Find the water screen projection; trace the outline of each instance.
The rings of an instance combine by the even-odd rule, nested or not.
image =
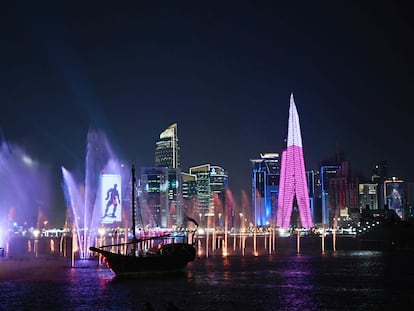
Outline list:
[[[102,224],[111,224],[115,222],[122,222],[122,196],[121,191],[122,187],[121,180],[121,175],[117,174],[102,174],[101,179],[101,206]]]
[[[403,218],[403,199],[404,185],[403,181],[386,181],[385,183],[385,187],[386,203],[388,206],[389,210],[394,210],[397,215],[401,218]]]

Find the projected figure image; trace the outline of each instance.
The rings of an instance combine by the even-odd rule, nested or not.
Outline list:
[[[402,207],[402,203],[401,196],[397,189],[394,188],[392,191],[391,195],[389,196],[390,200],[390,208],[395,209],[401,208]]]
[[[388,201],[389,209],[391,209],[395,211],[397,215],[401,218],[403,217],[403,206],[402,197],[398,189],[394,188],[392,191],[392,192],[388,197]]]
[[[105,213],[103,217],[103,218],[108,217],[116,218],[116,215],[115,215],[117,207],[120,202],[119,201],[119,193],[117,189],[117,184],[114,184],[113,188],[111,188],[107,191],[107,195],[105,199],[106,200],[108,200],[106,206]],[[108,214],[110,206],[113,206],[112,212],[110,215]]]

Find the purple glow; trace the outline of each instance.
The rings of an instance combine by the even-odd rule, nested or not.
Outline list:
[[[299,118],[292,93],[290,101],[288,129],[287,149],[282,152],[281,168],[279,189],[278,202],[278,206],[276,224],[278,227],[286,229],[290,227],[290,221],[292,212],[294,196],[296,196],[302,228],[309,228],[313,226],[312,222],[308,191],[306,175],[304,161],[300,128]]]
[[[0,193],[0,247],[5,247],[10,233],[17,232],[28,232],[34,229],[40,229],[48,226],[51,207],[51,181],[49,168],[43,164],[35,160],[20,146],[5,142],[0,142],[0,178],[1,182]]]

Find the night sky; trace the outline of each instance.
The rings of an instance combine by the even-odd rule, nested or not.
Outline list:
[[[89,129],[102,129],[107,135],[116,154],[126,163],[138,167],[154,165],[155,143],[163,129],[177,122],[183,172],[188,172],[189,167],[209,163],[221,166],[228,171],[229,185],[237,199],[244,189],[250,196],[251,178],[251,159],[258,158],[262,152],[280,152],[286,135],[290,93],[294,93],[301,124],[306,169],[317,169],[319,162],[334,157],[336,150],[342,150],[354,170],[369,177],[375,162],[388,160],[389,174],[410,181],[414,181],[413,152],[413,54],[413,27],[411,11],[398,2],[364,1],[353,3],[349,1],[166,1],[10,1],[2,4],[0,23],[0,139],[22,146],[37,160],[50,166],[59,189],[62,177],[60,166],[73,170],[84,167],[87,134]]]

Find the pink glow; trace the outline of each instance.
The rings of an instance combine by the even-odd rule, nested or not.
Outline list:
[[[288,132],[288,142],[287,149],[282,152],[281,169],[278,200],[278,206],[276,224],[278,227],[286,229],[290,227],[290,221],[292,212],[294,196],[296,196],[302,228],[309,228],[313,226],[312,222],[309,199],[307,182],[304,161],[301,136],[300,130],[299,119],[292,93],[290,101]]]

